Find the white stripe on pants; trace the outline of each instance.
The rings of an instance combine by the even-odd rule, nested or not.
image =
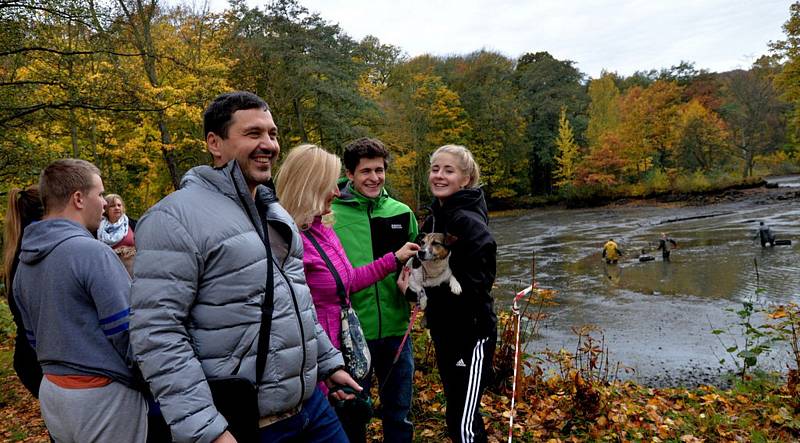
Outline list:
[[[483,369],[484,352],[483,347],[488,339],[488,337],[478,341],[473,349],[469,373],[468,383],[464,407],[461,420],[461,437],[463,442],[472,442],[474,438],[474,433],[472,428],[475,412],[480,400],[479,396],[481,380]]]

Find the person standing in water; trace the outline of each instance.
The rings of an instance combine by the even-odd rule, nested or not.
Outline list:
[[[662,232],[661,237],[659,241],[659,245],[657,249],[662,251],[662,257],[663,261],[670,261],[671,250],[677,248],[677,244],[676,241],[668,237],[667,234]]]
[[[607,264],[614,264],[618,263],[618,261],[623,252],[618,245],[613,239],[609,239],[603,247],[602,256],[605,260]]]

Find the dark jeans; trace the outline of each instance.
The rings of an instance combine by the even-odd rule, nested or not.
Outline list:
[[[388,337],[384,338],[368,341],[372,361],[372,365],[367,380],[358,380],[362,387],[369,393],[371,386],[373,371],[377,377],[379,390],[381,416],[383,424],[383,442],[410,443],[413,439],[413,426],[408,417],[410,411],[413,387],[414,362],[410,336],[404,345],[396,364],[391,364],[403,337]],[[352,443],[362,443],[366,441],[366,423],[350,423],[346,418],[342,417],[343,424]]]
[[[289,418],[280,421],[260,430],[260,439],[262,443],[282,442],[313,443],[317,442],[348,443],[348,439],[334,410],[319,388],[316,388],[314,394],[303,403],[301,411],[297,414]]]

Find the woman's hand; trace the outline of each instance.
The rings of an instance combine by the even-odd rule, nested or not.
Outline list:
[[[416,254],[420,247],[419,245],[415,243],[407,242],[403,247],[394,253],[398,261],[403,264]]]
[[[403,267],[398,277],[397,284],[399,290],[401,294],[405,294],[409,284],[411,269],[407,267]]]
[[[344,370],[340,369],[333,373],[325,382],[329,389],[337,385],[344,386],[349,386],[359,393],[364,389]],[[347,394],[341,390],[337,390],[330,395],[339,400],[350,400],[356,397],[352,394]]]

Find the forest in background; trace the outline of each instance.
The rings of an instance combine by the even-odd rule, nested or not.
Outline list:
[[[357,42],[340,27],[307,10],[298,0],[273,0],[257,9],[235,0],[221,14],[168,4],[162,0],[20,0],[0,3],[0,194],[3,213],[8,189],[35,183],[42,166],[59,157],[81,157],[100,166],[107,191],[121,193],[131,214],[138,215],[178,186],[182,174],[193,166],[210,162],[203,139],[201,112],[217,94],[234,89],[250,90],[267,99],[278,125],[283,152],[300,143],[312,142],[340,154],[347,142],[362,135],[381,138],[394,155],[387,184],[395,195],[417,209],[428,204],[427,171],[429,153],[442,144],[455,143],[469,146],[479,162],[490,207],[518,206],[535,201],[598,195],[647,195],[655,192],[703,190],[723,182],[737,182],[755,175],[797,171],[800,164],[800,1],[791,5],[784,28],[785,40],[777,41],[749,69],[716,73],[697,68],[692,61],[624,76],[609,72],[590,79],[569,60],[558,60],[541,48],[514,59],[484,49],[465,55],[407,57],[402,49],[369,36]]]

